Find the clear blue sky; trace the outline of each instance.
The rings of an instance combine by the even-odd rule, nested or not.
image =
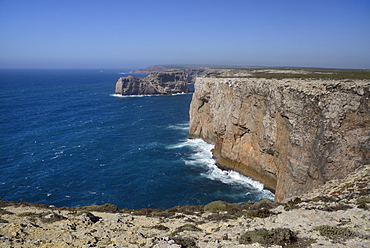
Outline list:
[[[370,0],[224,0],[66,0],[0,0],[0,68],[140,68],[155,64],[195,64],[267,66],[305,66],[343,68],[370,68]]]

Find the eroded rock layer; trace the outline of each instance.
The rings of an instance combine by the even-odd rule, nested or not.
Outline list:
[[[116,86],[115,94],[124,95],[146,95],[159,94],[163,95],[181,93],[187,93],[188,89],[187,76],[183,71],[170,71],[166,72],[153,72],[145,78],[141,78],[137,77],[131,75],[126,77],[122,77],[117,81]]]
[[[236,170],[264,183],[266,187],[276,190],[275,200],[279,202],[288,197],[296,196],[315,188],[331,179],[342,178],[359,167],[370,162],[370,82],[365,80],[276,79],[246,78],[198,78],[195,85],[195,90],[190,109],[190,127],[189,136],[193,138],[200,138],[215,144],[214,154],[220,166]]]

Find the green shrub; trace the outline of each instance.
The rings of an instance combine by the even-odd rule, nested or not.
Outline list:
[[[64,216],[57,214],[53,212],[35,213],[29,212],[26,212],[18,214],[19,217],[30,217],[31,221],[36,221],[36,218],[40,220],[45,223],[51,223],[65,219],[66,219]]]
[[[195,240],[191,238],[183,237],[174,237],[171,239],[173,239],[175,243],[181,246],[181,248],[197,248]]]
[[[181,226],[177,228],[176,227],[176,232],[189,231],[201,231],[201,229],[200,229],[195,226],[191,224],[186,224],[182,226]]]
[[[323,226],[318,226],[314,228],[314,230],[319,231],[320,235],[325,236],[331,239],[336,240],[347,239],[355,236],[355,235],[349,228],[345,228],[332,226],[326,225],[321,225]]]
[[[59,221],[65,219],[67,219],[63,216],[55,213],[43,213],[38,216],[41,220],[42,222],[47,223],[53,223],[57,221]]]
[[[261,201],[253,203],[250,207],[250,209],[260,209],[262,208],[271,209],[277,206],[277,204],[270,200],[271,199],[265,198],[261,200]]]
[[[291,244],[297,241],[296,235],[294,232],[287,228],[278,228],[276,229],[269,230],[265,229],[257,229],[253,231],[249,231],[243,234],[239,239],[239,243],[242,244],[247,244],[258,243],[268,245],[284,245]]]
[[[361,198],[357,199],[357,203],[362,204],[366,203],[370,203],[370,197],[363,197],[365,198]]]
[[[37,215],[34,213],[28,212],[25,212],[17,214],[17,216],[22,217],[26,217],[33,216]]]
[[[90,211],[107,212],[116,213],[114,212],[119,212],[119,208],[117,206],[107,203],[103,205],[92,205],[84,207],[86,209]]]
[[[367,210],[370,208],[366,205],[368,204],[360,203],[362,204],[358,204],[357,207],[361,209]]]
[[[200,229],[195,226],[191,224],[186,224],[177,228],[176,229],[172,234],[172,236],[173,236],[181,232],[186,231],[201,231],[201,229]]]
[[[230,203],[229,203],[222,201],[215,201],[208,204],[204,207],[204,211],[207,212],[217,212],[228,211],[226,210],[230,207]]]
[[[270,210],[266,209],[256,209],[258,210],[253,210],[245,214],[248,217],[252,218],[256,217],[261,218],[265,218],[271,216],[273,214]]]
[[[162,225],[156,225],[152,227],[154,229],[166,231],[170,229],[166,226]]]

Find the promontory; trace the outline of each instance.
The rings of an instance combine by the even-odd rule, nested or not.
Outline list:
[[[126,77],[120,77],[116,84],[115,94],[122,95],[151,95],[155,94],[164,95],[182,93],[188,93],[188,80],[186,74],[182,71],[178,71],[174,71],[158,72],[151,72],[146,78],[141,78],[130,75]]]
[[[266,187],[276,191],[275,200],[280,202],[287,198],[300,195],[333,179],[343,178],[356,169],[370,163],[370,79],[361,78],[361,71],[338,76],[341,72],[332,71],[264,70],[253,72],[249,72],[243,76],[227,75],[216,77],[197,78],[190,108],[190,128],[189,137],[194,138],[201,138],[210,143],[215,144],[214,154],[219,166],[235,170],[262,182]]]

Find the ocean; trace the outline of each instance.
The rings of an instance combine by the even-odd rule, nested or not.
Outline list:
[[[217,200],[240,203],[275,197],[270,191],[264,189],[262,184],[232,171],[224,171],[217,168],[211,152],[213,145],[206,143],[199,139],[188,139],[190,93],[167,96],[114,96],[116,79],[127,74],[128,70],[0,70],[0,71],[0,199],[8,201],[17,201],[41,203],[59,206],[79,206],[109,203],[116,205],[120,208],[168,208],[181,205],[198,205]]]

